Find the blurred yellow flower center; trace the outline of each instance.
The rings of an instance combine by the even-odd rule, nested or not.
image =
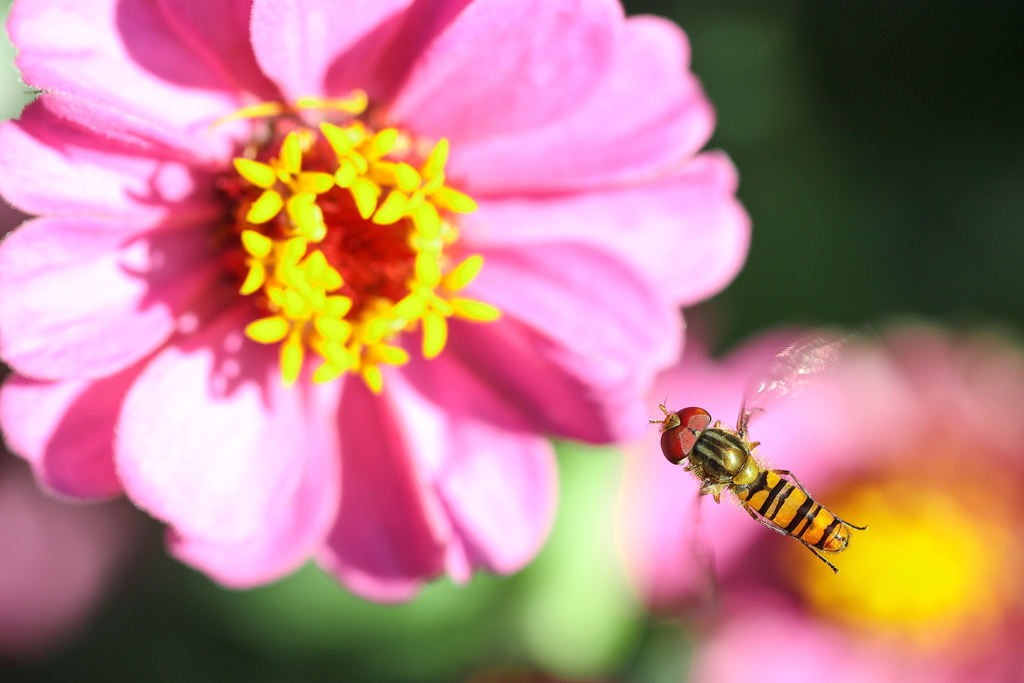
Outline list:
[[[382,390],[382,364],[401,365],[409,360],[407,352],[395,342],[400,333],[422,329],[422,355],[432,359],[445,348],[449,317],[491,322],[500,314],[493,306],[455,295],[475,278],[484,263],[481,255],[460,255],[455,217],[476,210],[475,201],[446,184],[445,169],[449,144],[443,139],[429,146],[396,128],[372,129],[360,117],[367,105],[365,93],[356,92],[349,98],[333,100],[304,99],[290,109],[279,103],[265,103],[238,112],[230,118],[263,118],[268,123],[264,135],[233,160],[236,175],[221,184],[232,205],[233,232],[241,243],[236,266],[242,295],[251,296],[263,315],[246,327],[246,335],[257,342],[281,345],[280,363],[285,384],[295,382],[310,350],[321,359],[312,376],[314,382],[327,382],[349,372],[359,373],[374,392]],[[313,127],[298,115],[306,109],[326,113],[333,119]]]
[[[797,574],[800,586],[811,606],[822,614],[874,634],[909,641],[924,649],[940,648],[965,635],[977,635],[996,625],[1012,595],[1011,578],[1015,564],[1009,518],[992,497],[967,490],[933,488],[910,477],[858,486],[835,498],[833,510],[850,519],[867,521],[871,529],[858,535],[837,561],[841,568],[839,576],[822,570],[819,562],[800,559]]]

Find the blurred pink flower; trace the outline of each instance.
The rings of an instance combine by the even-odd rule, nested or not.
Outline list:
[[[24,465],[0,451],[0,657],[35,657],[59,645],[74,634],[94,612],[139,538],[140,520],[129,506],[123,502],[84,506],[71,506],[52,499],[41,492]]]
[[[624,555],[638,590],[653,611],[679,616],[706,599],[708,582],[714,579],[720,604],[696,653],[691,680],[701,683],[745,682],[753,669],[762,681],[1001,681],[1021,679],[1024,669],[1015,651],[1024,615],[1020,577],[1024,536],[1020,530],[1020,489],[1024,484],[1024,353],[999,340],[981,336],[957,338],[928,328],[907,328],[887,335],[884,345],[852,347],[837,371],[821,378],[814,392],[777,401],[751,428],[751,437],[763,443],[756,451],[774,467],[793,470],[817,501],[849,521],[871,527],[854,533],[848,550],[830,557],[841,570],[836,576],[796,542],[757,525],[738,505],[696,503],[696,481],[661,457],[655,429],[630,459],[622,501],[621,532]],[[731,427],[746,384],[784,344],[785,335],[773,335],[748,345],[718,364],[691,347],[681,365],[661,375],[653,395],[677,407],[700,404]]]
[[[696,154],[711,132],[714,115],[688,65],[688,46],[678,27],[654,17],[625,18],[614,0],[390,0],[368,3],[315,0],[119,1],[18,0],[8,22],[24,81],[44,91],[18,121],[0,127],[0,191],[14,206],[41,217],[20,227],[0,248],[0,351],[16,372],[0,394],[0,417],[13,449],[30,461],[43,484],[66,495],[93,499],[121,493],[168,525],[173,553],[231,587],[272,581],[314,556],[353,591],[376,600],[403,600],[441,572],[465,581],[475,567],[510,573],[532,558],[547,532],[554,506],[555,466],[547,435],[601,443],[629,435],[643,419],[643,395],[657,370],[672,362],[681,340],[677,307],[709,296],[730,281],[746,255],[749,221],[734,197],[736,173],[722,153]]]

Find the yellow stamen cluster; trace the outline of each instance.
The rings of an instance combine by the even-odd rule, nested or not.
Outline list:
[[[269,165],[241,157],[233,160],[235,168],[241,176],[264,191],[249,209],[245,220],[253,224],[262,224],[274,219],[284,207],[296,231],[312,242],[318,242],[327,235],[322,212],[316,204],[316,197],[334,188],[334,179],[330,174],[319,172],[301,172],[303,147],[308,147],[297,132],[288,133],[282,145],[280,157],[271,159]]]
[[[383,386],[382,364],[400,365],[410,360],[405,350],[393,343],[397,335],[422,325],[422,353],[429,359],[441,353],[447,341],[449,316],[485,322],[498,318],[498,310],[483,302],[452,296],[477,276],[484,260],[475,254],[454,265],[445,249],[458,239],[450,215],[474,211],[477,205],[470,197],[444,184],[448,141],[438,141],[418,167],[407,162],[415,157],[411,139],[394,128],[374,132],[353,117],[344,125],[322,122],[319,131],[303,126],[285,136],[277,155],[266,162],[241,157],[233,160],[237,174],[262,191],[249,207],[244,218],[251,226],[240,232],[248,269],[240,290],[243,295],[261,294],[260,303],[271,314],[247,325],[246,335],[261,343],[281,343],[281,365],[284,382],[293,383],[301,373],[308,347],[324,359],[312,375],[315,382],[326,382],[350,371],[359,373],[372,391],[379,392]],[[415,256],[413,274],[404,285],[408,293],[397,302],[379,295],[353,311],[353,299],[340,293],[346,283],[318,246],[330,231],[319,201],[337,187],[349,192],[363,223],[358,229],[376,230],[408,219],[407,245]],[[332,150],[337,164],[333,172],[303,170],[303,158],[318,141],[318,131]],[[357,93],[345,100],[299,102],[299,108],[333,109],[355,117],[366,107],[365,95]],[[238,116],[277,116],[280,105],[259,105]]]
[[[1006,605],[1016,601],[1012,582],[1017,570],[1018,550],[1013,546],[1011,516],[983,490],[976,490],[961,478],[951,492],[916,479],[895,479],[856,487],[837,498],[837,507],[852,518],[871,520],[871,531],[857,536],[849,550],[843,553],[841,573],[836,577],[798,555],[800,586],[812,606],[821,613],[880,638],[906,641],[926,650],[942,649],[954,642],[963,649],[969,636],[993,631]]]

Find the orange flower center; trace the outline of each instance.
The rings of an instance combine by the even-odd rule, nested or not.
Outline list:
[[[429,144],[393,127],[376,131],[360,117],[366,109],[366,96],[360,92],[339,100],[301,100],[295,108],[269,102],[237,112],[232,118],[264,118],[264,131],[233,161],[235,173],[225,176],[219,184],[231,208],[229,267],[238,275],[240,294],[250,297],[262,316],[247,326],[246,334],[256,342],[281,344],[281,368],[285,384],[296,381],[310,350],[321,358],[312,381],[327,382],[349,372],[358,372],[373,391],[380,392],[383,382],[380,365],[407,363],[409,354],[394,342],[401,333],[422,329],[422,355],[431,359],[442,351],[447,341],[447,319],[454,316],[477,321],[495,320],[500,313],[490,305],[455,295],[478,274],[484,261],[480,255],[462,256],[458,243],[457,216],[476,209],[474,200],[448,185],[444,171],[449,147],[446,139]],[[313,127],[299,114],[312,109],[332,118]]]

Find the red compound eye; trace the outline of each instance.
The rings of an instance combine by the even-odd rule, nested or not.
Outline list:
[[[698,434],[704,430],[711,422],[711,415],[705,410],[698,407],[689,407],[678,412],[681,424],[685,425]]]
[[[688,456],[700,435],[711,422],[711,415],[705,410],[698,407],[689,407],[675,413],[679,418],[679,424],[663,432],[661,436],[661,447],[666,458],[674,464],[678,464]]]

